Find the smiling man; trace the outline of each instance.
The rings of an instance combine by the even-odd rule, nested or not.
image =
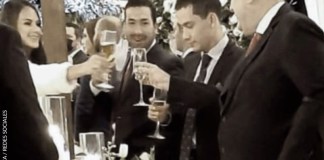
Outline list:
[[[114,89],[107,93],[103,92],[95,93],[89,97],[85,98],[85,97],[79,99],[90,99],[94,101],[94,105],[90,112],[81,114],[92,114],[91,112],[99,108],[101,109],[98,115],[90,115],[96,119],[97,127],[90,130],[99,131],[107,131],[105,136],[111,138],[108,134],[107,128],[113,123],[116,123],[116,135],[115,139],[117,144],[126,143],[129,145],[129,151],[128,158],[138,157],[144,152],[148,152],[152,146],[155,146],[156,152],[156,160],[162,159],[161,160],[177,158],[178,151],[175,144],[176,135],[180,133],[179,131],[166,134],[166,140],[158,144],[156,140],[148,138],[147,136],[155,131],[155,123],[147,118],[147,107],[136,107],[132,105],[139,101],[140,93],[140,89],[139,82],[134,77],[132,73],[133,69],[132,60],[129,58],[122,73],[123,76],[120,85],[115,85]],[[163,49],[155,40],[157,28],[156,19],[156,11],[153,4],[150,0],[129,0],[125,8],[125,20],[123,24],[123,33],[128,41],[131,48],[145,48],[147,51],[147,61],[157,65],[172,75],[180,75],[182,71],[183,67],[181,59]],[[144,86],[143,91],[144,101],[149,104],[149,98],[152,97],[153,92],[153,88],[149,86]],[[84,84],[82,92],[91,92],[90,89],[89,84]],[[111,114],[111,123],[107,125],[103,122],[108,120]],[[93,77],[93,82],[97,81],[101,82]]]

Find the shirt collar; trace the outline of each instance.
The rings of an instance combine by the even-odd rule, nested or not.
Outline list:
[[[264,34],[264,33],[269,26],[271,21],[277,13],[282,6],[283,6],[285,2],[283,1],[281,1],[279,2],[272,7],[264,16],[259,23],[256,29],[256,32],[260,34]]]
[[[156,43],[156,39],[155,38],[152,42],[152,43],[148,49],[147,48],[147,53],[151,50]]]
[[[189,53],[193,52],[193,48],[189,48],[184,52],[183,53],[181,56],[181,58],[185,58]]]
[[[229,41],[229,39],[227,35],[224,35],[222,39],[210,50],[207,54],[214,59],[218,60],[224,49],[228,43]]]
[[[68,56],[68,60],[69,62],[73,62],[73,57],[81,50],[83,49],[79,48],[75,50],[70,54]]]

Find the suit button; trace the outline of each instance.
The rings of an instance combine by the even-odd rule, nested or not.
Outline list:
[[[222,120],[223,123],[227,122],[226,121],[226,117],[223,117]]]

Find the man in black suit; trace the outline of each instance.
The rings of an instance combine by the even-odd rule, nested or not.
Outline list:
[[[0,24],[0,49],[1,53],[0,64],[0,104],[2,112],[2,140],[3,156],[7,159],[46,160],[58,160],[58,154],[55,146],[47,130],[48,124],[38,103],[37,97],[34,85],[32,81],[28,66],[27,60],[22,51],[22,47],[21,40],[17,32],[7,26]]]
[[[324,74],[321,70],[324,66],[324,38],[323,33],[320,28],[309,19],[303,15],[292,10],[289,5],[282,1],[272,0],[233,0],[231,6],[234,10],[240,24],[245,35],[255,35],[247,52],[246,57],[239,62],[229,76],[226,82],[220,98],[221,102],[221,121],[218,132],[221,155],[221,160],[250,160],[254,159],[271,160],[277,159],[280,153],[288,133],[292,124],[292,119],[298,108],[305,105],[315,106],[319,105],[323,108],[324,94]],[[183,93],[175,89],[178,79],[173,77],[165,76],[166,78],[154,75],[149,77],[149,82],[160,88],[169,89],[169,95],[175,94],[182,95],[183,99],[189,104],[205,107],[214,104],[216,107],[218,103],[217,96],[217,90],[197,85],[188,84],[183,83],[182,87],[187,87]],[[201,95],[199,96],[192,96],[192,92]],[[144,70],[151,66],[143,66]]]
[[[288,135],[285,141],[283,149],[278,159],[279,160],[324,160],[324,107],[320,105],[313,105],[307,102],[303,106],[299,108],[294,117],[293,123]]]
[[[67,44],[68,58],[67,58],[69,62],[73,64],[73,65],[82,63],[89,59],[87,55],[86,55],[82,49],[81,43],[82,35],[82,29],[77,24],[71,23],[66,23],[66,28],[65,26],[66,32]],[[73,91],[71,96],[72,116],[75,117],[75,104],[77,97],[80,92],[80,88],[78,85]],[[81,78],[78,78],[78,82],[80,85],[81,79]],[[75,122],[74,118],[73,119],[73,124],[75,124]]]
[[[88,56],[83,52],[81,44],[82,34],[82,30],[77,24],[71,23],[67,23],[66,26],[67,45],[68,53],[68,60],[74,64],[79,64],[85,62],[88,58]]]
[[[116,124],[115,139],[116,144],[125,143],[129,144],[129,158],[136,156],[140,156],[144,151],[148,151],[154,144],[156,149],[156,159],[172,159],[177,152],[174,144],[174,136],[180,132],[175,132],[166,137],[161,143],[154,139],[147,138],[147,135],[153,133],[155,128],[155,123],[147,118],[147,107],[132,106],[138,102],[140,93],[139,84],[132,74],[133,66],[130,56],[122,74],[123,74],[122,80],[120,85],[115,85],[115,88],[108,93],[102,92],[92,95],[95,103],[93,108],[104,108],[108,111],[99,113],[96,117],[101,117],[101,121],[97,123],[105,123],[109,117],[110,112],[112,112],[112,122]],[[123,31],[132,48],[146,48],[147,52],[147,61],[156,64],[172,75],[180,75],[183,69],[183,65],[180,59],[173,54],[166,51],[155,41],[156,21],[156,12],[152,2],[149,0],[129,0],[125,8],[125,19]],[[149,103],[148,99],[153,96],[153,88],[149,86],[144,86],[143,88],[144,102]],[[94,92],[97,80],[92,78],[91,87],[86,86],[81,88],[81,93],[83,88],[93,89]],[[107,128],[112,124],[108,122],[110,124],[97,129],[107,131]],[[86,99],[90,97],[80,97],[80,99]],[[87,106],[90,111],[91,106]],[[81,114],[85,115],[85,113],[77,113]],[[170,148],[168,149],[160,149],[162,148]]]
[[[202,84],[206,84],[210,87],[221,87],[224,83],[227,76],[236,63],[243,54],[243,50],[238,47],[232,42],[231,42],[222,29],[221,24],[218,17],[221,17],[221,6],[219,1],[211,0],[203,0],[199,1],[191,0],[178,0],[176,4],[176,18],[178,26],[178,30],[182,32],[182,36],[185,43],[191,44],[194,54],[189,54],[185,59],[185,67],[186,79],[190,81],[195,81]],[[182,140],[180,159],[187,159],[190,153],[186,153],[185,148],[191,147],[191,159],[207,160],[214,159],[214,160],[219,159],[218,141],[217,137],[219,117],[219,108],[212,105],[209,106],[196,111],[194,123],[195,131],[191,133],[189,141],[193,141],[193,143],[188,142],[192,145],[187,147],[185,133],[188,133],[186,123],[183,130],[184,134]],[[169,93],[169,104],[177,104],[182,103],[184,104],[179,106],[183,108],[194,107],[199,107],[186,102],[187,100],[180,99],[183,89],[182,82],[178,82],[180,83],[169,87],[173,89],[175,94]],[[187,98],[199,97],[199,93]],[[201,73],[205,72],[205,76],[201,78]],[[209,62],[205,63],[205,59],[209,59]],[[185,110],[188,115],[190,111]],[[195,132],[196,137],[192,137]],[[187,117],[185,121],[191,118]],[[170,97],[174,97],[171,101]]]
[[[219,134],[221,150],[223,150],[222,159],[226,160],[231,159],[244,160],[257,159],[270,160],[277,159],[290,128],[292,119],[298,108],[305,105],[310,107],[319,105],[323,107],[324,99],[324,73],[320,69],[324,67],[324,36],[322,31],[315,23],[305,16],[294,11],[284,1],[270,0],[255,0],[249,3],[245,0],[234,0],[231,5],[236,15],[245,35],[254,35],[245,58],[233,71],[221,97],[222,106],[221,111],[222,122],[220,126]]]

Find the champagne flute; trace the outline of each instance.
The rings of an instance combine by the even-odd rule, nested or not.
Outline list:
[[[154,107],[162,107],[166,105],[166,102],[167,92],[164,90],[159,89],[155,88],[154,91],[153,95],[153,99],[151,103]],[[165,139],[165,137],[161,135],[159,130],[160,126],[160,121],[157,121],[156,123],[156,127],[154,132],[153,134],[148,136],[148,137],[158,139]]]
[[[115,56],[114,55],[116,47],[117,39],[117,33],[116,31],[106,30],[102,30],[100,34],[100,43],[101,53],[103,53],[103,56],[108,59],[107,60],[111,62],[115,60]],[[103,82],[99,84],[96,86],[103,89],[110,89],[114,88],[112,85],[107,82]],[[105,73],[103,76],[107,76]]]
[[[136,69],[134,64],[136,63],[134,62],[146,62],[147,60],[146,53],[146,49],[144,48],[134,48],[132,49],[133,57],[133,68]],[[135,73],[135,79],[139,81],[140,87],[140,99],[138,103],[134,104],[134,106],[142,106],[146,107],[150,104],[145,103],[143,97],[143,80],[145,79],[145,75],[140,73]]]

